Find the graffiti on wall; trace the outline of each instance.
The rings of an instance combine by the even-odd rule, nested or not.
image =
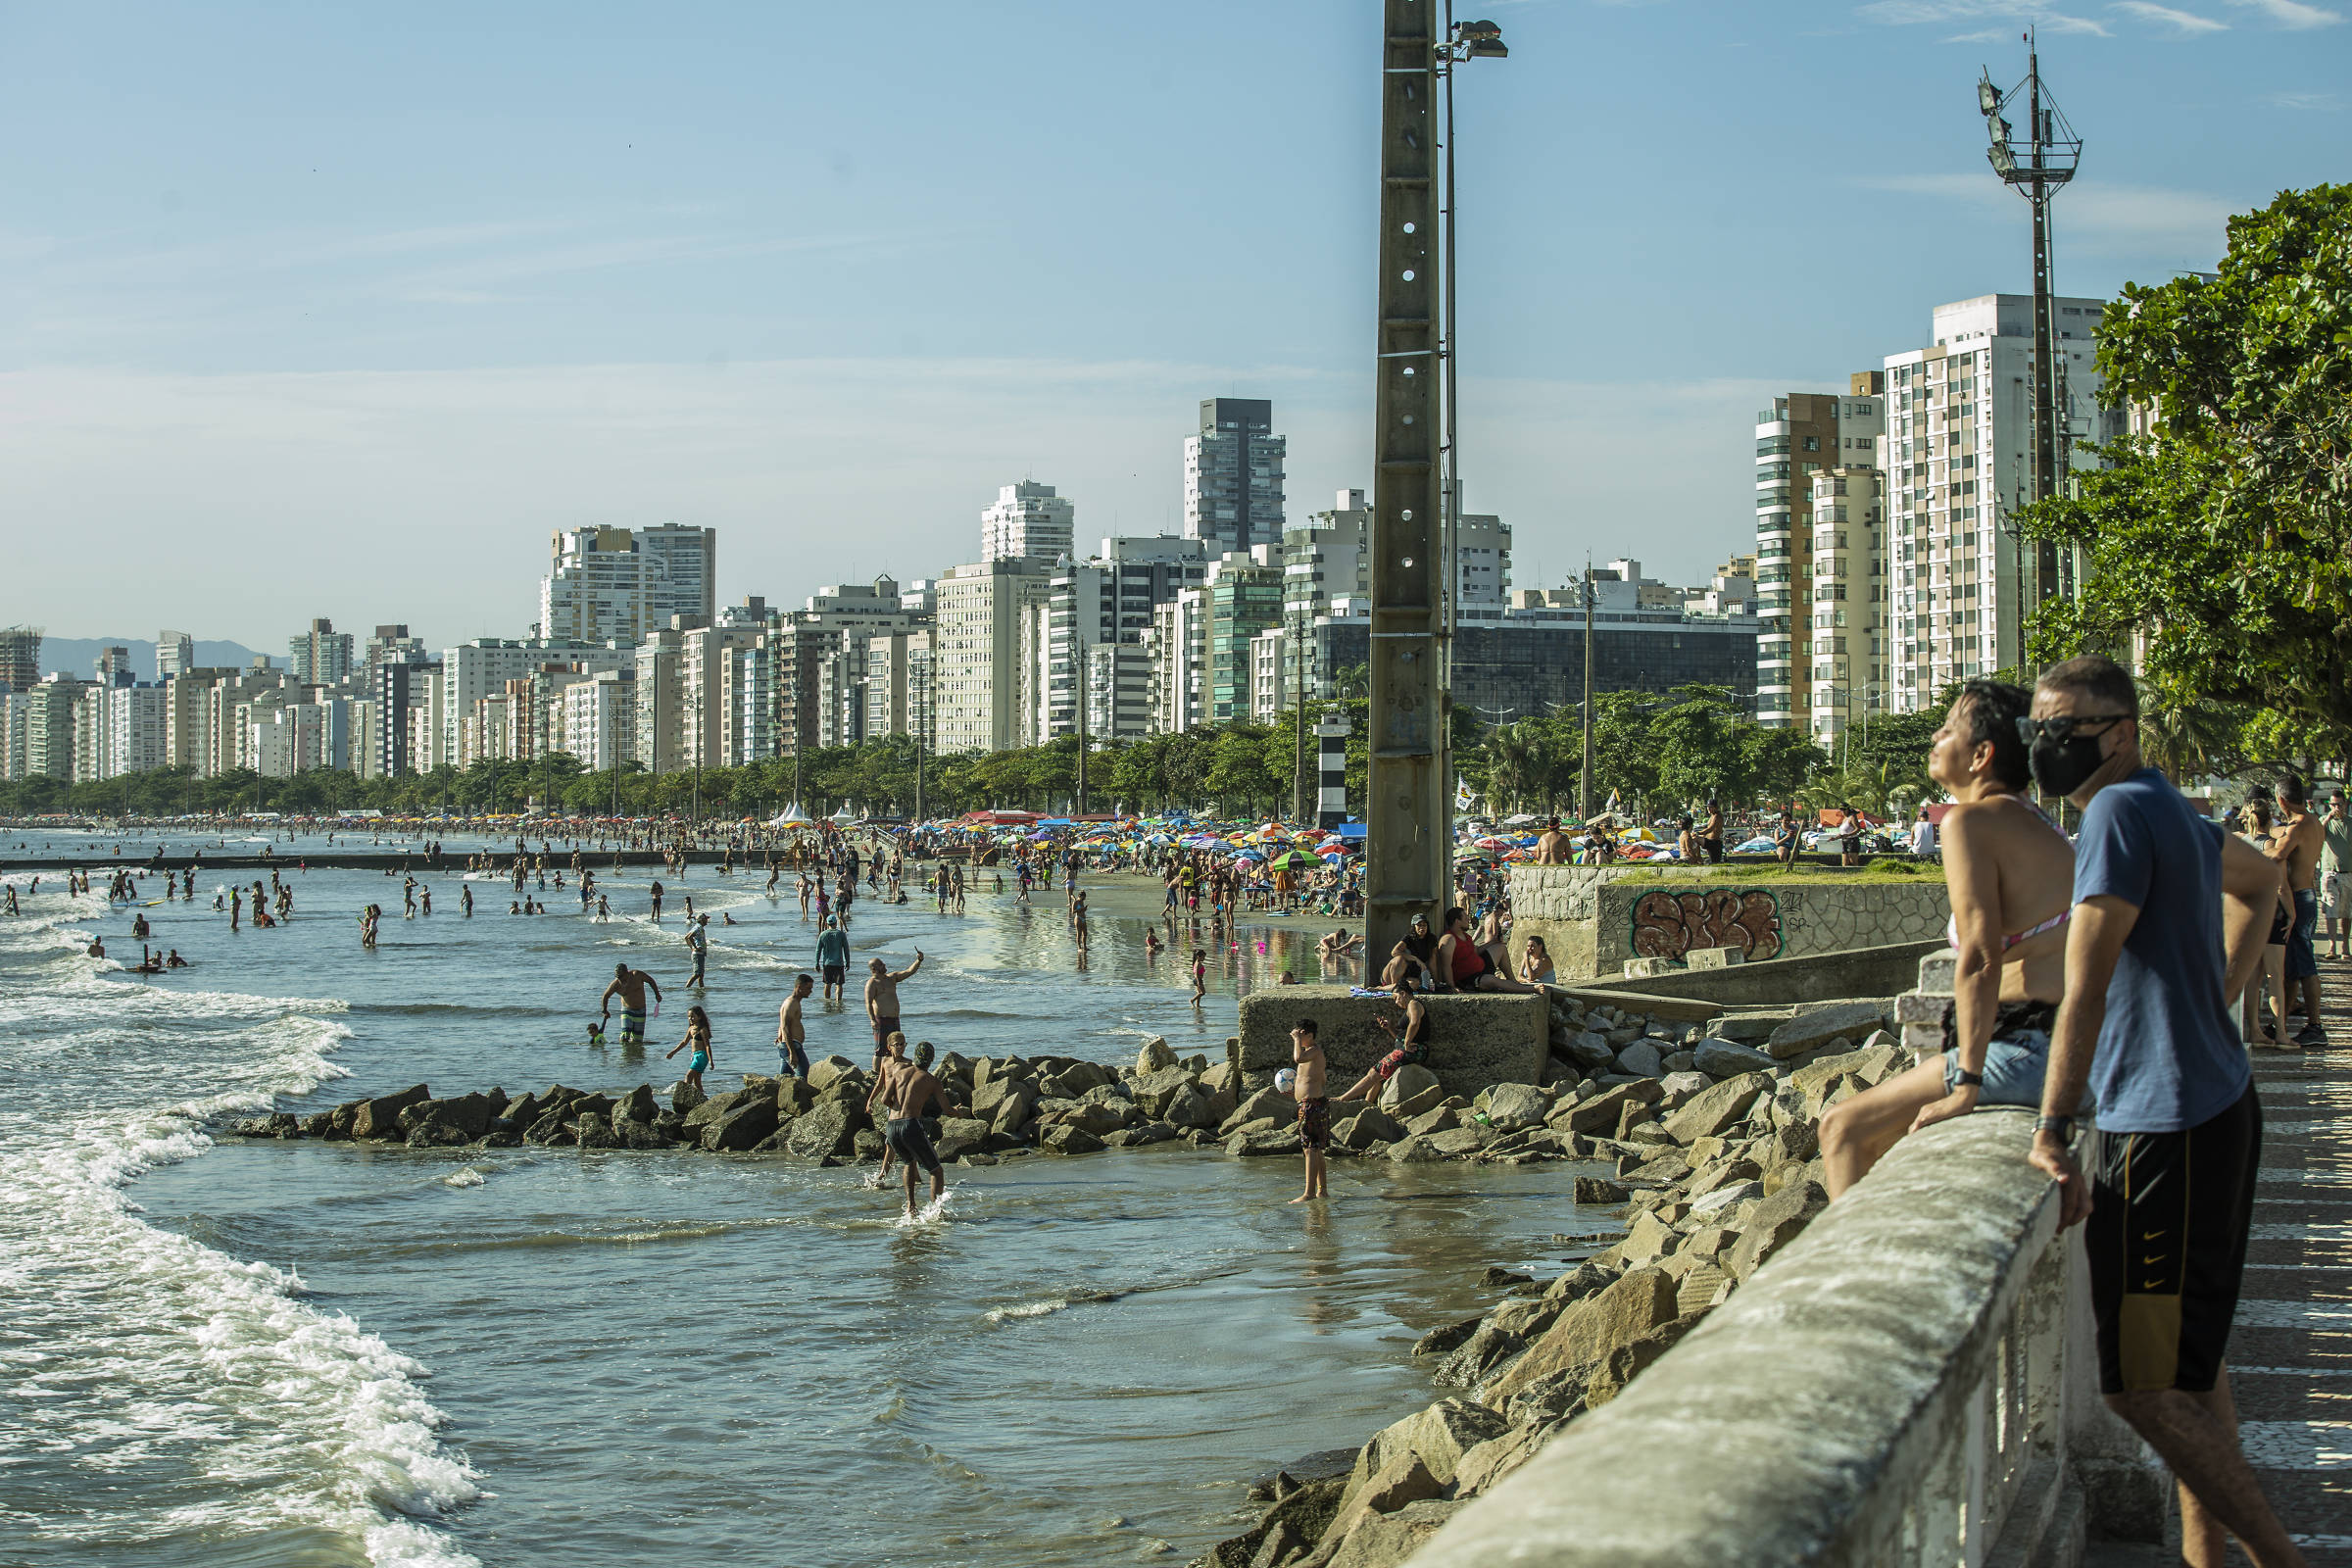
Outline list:
[[[1732,947],[1740,949],[1745,960],[1763,960],[1779,956],[1785,947],[1777,895],[1767,891],[1660,892],[1647,893],[1633,906],[1631,947],[1635,956],[1682,960],[1692,949]]]

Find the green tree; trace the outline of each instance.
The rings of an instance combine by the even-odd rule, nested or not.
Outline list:
[[[2079,599],[2054,601],[2034,622],[2033,654],[2047,662],[2087,649],[2140,648],[2145,678],[2169,700],[2211,699],[2280,710],[2322,729],[2336,752],[2352,737],[2352,183],[2282,192],[2268,208],[2230,220],[2228,252],[2214,277],[2186,274],[2159,286],[2130,285],[2102,316],[2097,354],[2110,397],[2152,410],[2153,429],[2101,449],[2108,467],[2079,475],[2075,493],[2025,510],[2019,521],[2032,536],[2087,552],[2089,568]]]

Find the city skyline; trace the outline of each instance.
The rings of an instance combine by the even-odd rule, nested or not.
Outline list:
[[[746,10],[687,19],[649,40],[594,16],[551,39],[521,13],[436,27],[246,12],[20,15],[10,168],[26,196],[0,233],[1,369],[19,530],[0,615],[82,637],[182,624],[267,650],[314,615],[355,627],[403,616],[432,645],[523,631],[533,614],[515,596],[557,529],[691,524],[728,533],[718,596],[796,600],[822,582],[929,575],[968,557],[971,519],[1004,483],[1034,475],[1077,506],[1080,538],[1181,531],[1183,436],[1203,397],[1271,398],[1296,497],[1368,482],[1373,24],[1359,7],[1301,7],[1270,51],[1172,48],[1251,14],[1214,5],[1184,19],[1036,12],[1012,25],[924,7],[883,59],[851,58],[787,96],[771,91],[794,24]],[[2352,137],[2342,80],[2352,32],[2334,8],[2278,0],[2056,11],[1964,0],[1887,0],[1788,25],[1783,18],[1683,7],[1497,6],[1513,54],[1465,80],[1461,122],[1464,503],[1519,529],[1515,584],[1542,587],[1636,542],[1664,578],[1693,582],[1752,531],[1743,420],[1775,392],[1822,390],[1910,345],[1930,305],[2026,286],[2025,207],[1984,169],[1971,81],[2022,74],[2021,25],[2039,20],[2045,72],[2089,143],[2082,181],[2056,203],[2059,290],[2084,296],[2214,262],[2226,215],[2325,175]],[[1064,112],[954,136],[972,71],[1051,74]],[[1818,199],[1792,205],[1752,160],[1761,137],[1818,159]],[[73,596],[94,537],[134,564],[97,597]],[[1214,193],[1219,204],[1196,245],[1137,244]],[[1219,170],[1279,145],[1277,175],[1237,191]]]

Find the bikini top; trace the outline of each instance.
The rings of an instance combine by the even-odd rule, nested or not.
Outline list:
[[[2004,952],[2045,932],[2064,926],[2070,922],[2073,908],[2071,904],[2053,916],[2024,931],[2006,935],[2003,941]],[[2039,808],[2022,795],[2010,795],[2010,799],[2017,800],[2063,838],[2065,834]],[[1956,951],[1959,946],[1956,913],[1947,917],[1947,944]]]

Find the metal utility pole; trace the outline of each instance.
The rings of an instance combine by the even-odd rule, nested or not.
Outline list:
[[[1442,502],[1439,467],[1435,224],[1438,213],[1434,152],[1438,40],[1435,0],[1384,0],[1374,512],[1372,522],[1369,739],[1365,875],[1368,951],[1384,952],[1407,934],[1413,914],[1427,914],[1434,929],[1448,891],[1451,797],[1443,773],[1444,710],[1440,675]]]
[[[1461,489],[1457,389],[1458,334],[1455,248],[1458,203],[1454,165],[1453,83],[1459,64],[1473,58],[1506,58],[1508,52],[1497,25],[1490,21],[1454,23],[1451,0],[1446,0],[1445,39],[1438,52],[1437,72],[1443,85],[1443,186],[1441,195],[1443,310],[1439,345],[1444,371],[1443,405],[1445,423],[1442,485],[1441,589],[1440,690],[1450,693],[1460,582],[1458,562]],[[1453,775],[1449,723],[1441,742],[1441,776],[1449,781]]]
[[[1293,616],[1294,665],[1296,689],[1294,696],[1295,719],[1295,791],[1298,819],[1302,826],[1314,822],[1313,797],[1310,791],[1306,761],[1306,735],[1305,630],[1308,623],[1308,616],[1302,612]]]
[[[1082,817],[1086,814],[1087,799],[1087,762],[1088,741],[1086,700],[1087,657],[1086,647],[1077,637],[1073,627],[1073,644],[1076,650],[1076,722],[1078,742],[1076,776],[1076,794],[1077,808],[1072,815]]]
[[[1583,606],[1585,612],[1585,631],[1583,657],[1582,747],[1578,813],[1581,820],[1590,821],[1592,808],[1591,796],[1593,754],[1592,737],[1592,670],[1594,648],[1593,621],[1593,585],[1590,556],[1583,582]]]
[[[2000,178],[2028,199],[2032,215],[2034,341],[2032,391],[2034,467],[2029,498],[2035,503],[2056,496],[2061,478],[2059,421],[2062,415],[2062,379],[2055,349],[2053,270],[2048,208],[2051,199],[2076,173],[2082,146],[2039,79],[2036,36],[2030,29],[2024,36],[2030,54],[2027,80],[2005,94],[1995,87],[1986,71],[1978,83],[1979,108],[1986,121],[1990,143],[1986,157]],[[2056,546],[2045,541],[2036,549],[2034,582],[2029,590],[2021,579],[2020,619],[2056,591],[2058,567]],[[2027,136],[2018,138],[2004,113],[2022,93],[2026,97]]]

